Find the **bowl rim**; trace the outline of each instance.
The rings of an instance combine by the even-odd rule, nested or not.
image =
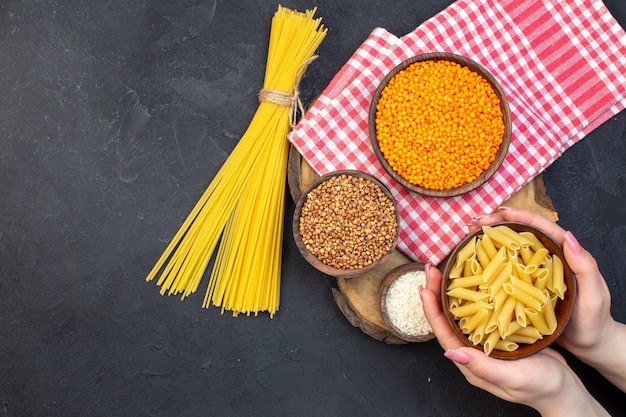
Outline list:
[[[508,151],[512,134],[512,124],[509,104],[505,93],[498,81],[487,69],[473,60],[462,55],[446,52],[428,52],[411,57],[399,64],[385,76],[376,89],[370,104],[368,119],[370,141],[377,158],[387,173],[398,183],[410,191],[429,197],[452,197],[461,195],[474,190],[481,186],[494,175],[503,163]],[[398,174],[387,161],[380,150],[376,135],[376,108],[382,92],[393,77],[414,63],[429,60],[437,61],[444,60],[455,62],[479,74],[488,81],[499,98],[505,127],[502,142],[494,160],[475,180],[452,189],[442,190],[435,190],[422,187],[410,182]]]
[[[321,176],[311,183],[303,192],[297,202],[294,211],[292,223],[292,231],[295,243],[304,259],[318,270],[327,275],[342,278],[352,278],[361,276],[371,271],[380,266],[386,259],[390,257],[397,245],[398,237],[400,229],[400,222],[397,204],[390,190],[379,180],[372,175],[363,171],[350,169],[333,171]],[[388,252],[375,262],[365,267],[358,269],[339,269],[324,263],[312,253],[308,251],[302,242],[299,225],[302,208],[310,192],[325,181],[331,178],[340,176],[345,175],[356,177],[362,177],[378,186],[393,204],[395,214],[396,226],[395,235]]]
[[[409,272],[416,271],[425,271],[425,263],[420,261],[411,261],[411,262],[403,264],[389,271],[381,282],[379,289],[379,304],[382,320],[388,328],[390,332],[399,338],[408,342],[425,342],[434,339],[436,334],[431,330],[430,332],[423,335],[411,335],[404,332],[395,326],[387,314],[386,301],[387,295],[392,283],[402,276]]]
[[[493,227],[501,225],[507,225],[517,232],[521,229],[525,231],[531,230],[543,245],[552,247],[556,250],[549,249],[551,254],[555,254],[561,258],[568,285],[564,300],[559,300],[555,309],[558,325],[555,331],[534,343],[527,345],[522,345],[515,351],[510,352],[493,349],[489,357],[508,360],[519,359],[534,354],[553,344],[564,331],[571,318],[578,291],[576,277],[565,258],[562,246],[551,236],[541,229],[529,223],[510,221],[504,221],[488,224]],[[442,274],[440,302],[445,316],[454,333],[465,345],[482,351],[482,345],[474,345],[461,331],[456,320],[452,317],[447,306],[447,298],[446,291],[449,273],[455,260],[455,256],[472,238],[483,234],[481,227],[465,236],[450,254],[445,262]]]

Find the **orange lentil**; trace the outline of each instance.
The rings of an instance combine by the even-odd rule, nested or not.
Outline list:
[[[494,160],[502,142],[505,128],[499,99],[490,84],[479,74],[455,62],[444,60],[432,60],[413,63],[393,77],[382,91],[376,108],[376,133],[379,149],[390,166],[403,178],[411,183],[427,189],[444,190],[456,188],[472,181],[488,168]]]

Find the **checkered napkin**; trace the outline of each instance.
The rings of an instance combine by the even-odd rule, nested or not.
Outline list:
[[[343,169],[354,169],[373,174],[389,187],[397,203],[400,219],[399,250],[411,258],[439,264],[466,234],[465,225],[478,214],[491,211],[544,170],[568,148],[606,120],[626,107],[626,34],[600,0],[459,0],[400,39],[377,27],[344,66],[290,134],[289,139],[318,174]],[[494,75],[506,93],[512,114],[513,130],[509,152],[498,172],[481,187],[462,196],[450,198],[429,198],[407,191],[386,173],[373,152],[368,134],[368,115],[370,102],[377,87],[385,75],[404,60],[417,54],[434,51],[457,53],[478,62]]]

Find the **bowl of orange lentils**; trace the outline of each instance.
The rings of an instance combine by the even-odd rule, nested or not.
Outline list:
[[[479,64],[461,55],[439,52],[431,52],[412,57],[395,67],[381,82],[374,95],[369,111],[369,130],[373,149],[386,172],[399,183],[411,191],[430,197],[450,197],[464,194],[481,186],[498,170],[507,153],[511,135],[511,117],[508,102],[503,90],[492,74]]]

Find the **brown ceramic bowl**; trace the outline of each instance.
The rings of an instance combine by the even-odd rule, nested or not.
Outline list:
[[[513,351],[493,350],[489,356],[501,359],[517,359],[529,356],[549,346],[561,335],[569,321],[574,306],[577,290],[577,285],[575,277],[565,259],[561,246],[551,237],[541,230],[528,224],[513,222],[493,223],[491,226],[505,225],[517,232],[529,232],[535,235],[550,253],[559,257],[563,263],[565,283],[567,287],[563,300],[559,299],[556,304],[555,309],[557,324],[556,330],[552,334],[547,335],[531,344],[519,344],[519,348]],[[464,238],[450,255],[445,264],[442,278],[441,297],[442,307],[450,325],[460,340],[468,346],[483,350],[483,345],[474,345],[460,329],[457,321],[448,309],[449,302],[446,293],[450,280],[449,276],[458,253],[473,237],[484,235],[481,228]]]
[[[512,127],[509,105],[503,90],[494,77],[483,67],[468,58],[458,55],[440,52],[420,54],[405,61],[391,71],[382,81],[375,92],[369,111],[369,133],[374,152],[388,174],[408,190],[430,197],[449,197],[461,195],[477,188],[485,182],[498,170],[506,155],[510,142]],[[415,62],[428,61],[438,61],[445,60],[457,63],[479,74],[488,81],[499,99],[505,128],[501,144],[494,160],[487,169],[471,182],[464,184],[452,189],[440,190],[425,188],[410,182],[395,171],[385,158],[380,149],[376,135],[376,108],[382,92],[392,78]]]
[[[396,205],[393,197],[389,190],[377,179],[366,173],[354,170],[342,170],[327,174],[319,178],[308,187],[297,202],[293,218],[293,232],[296,245],[305,259],[318,270],[333,277],[348,278],[359,276],[371,271],[376,268],[388,258],[395,247],[398,239],[399,219]],[[389,245],[389,250],[381,254],[368,265],[344,267],[332,265],[321,260],[316,253],[313,253],[314,249],[309,250],[304,242],[300,227],[301,219],[303,215],[303,208],[311,192],[319,186],[332,178],[344,176],[359,178],[378,187],[393,208],[393,218],[389,217],[389,228],[393,227],[391,222],[395,221],[395,230],[389,232],[384,244],[378,244],[377,247]],[[333,241],[339,255],[357,252],[365,245],[352,244],[342,236],[336,237],[325,235],[326,237],[319,240],[325,245]],[[361,213],[363,205],[358,201],[348,201],[343,194],[336,204],[346,205],[356,203],[349,209]],[[376,228],[372,227],[368,238],[369,246],[374,245],[370,240],[379,238]],[[322,233],[336,225],[332,223],[321,228]]]
[[[410,323],[399,324],[397,320],[408,319],[408,315],[416,314],[416,317],[423,317],[423,311],[421,307],[421,300],[418,305],[419,312],[399,312],[393,313],[398,307],[398,300],[391,300],[390,295],[390,290],[394,284],[402,277],[408,274],[418,271],[424,272],[424,264],[420,262],[411,262],[399,266],[389,272],[381,283],[379,294],[381,315],[385,324],[392,333],[399,338],[408,342],[422,342],[430,340],[434,338],[434,334],[428,324],[428,331],[414,330],[409,330]],[[411,288],[406,294],[413,297],[418,297],[417,288]],[[402,319],[393,318],[402,313],[406,313],[401,315]],[[401,288],[397,288],[393,293],[397,294]],[[422,285],[425,285],[425,280]]]

